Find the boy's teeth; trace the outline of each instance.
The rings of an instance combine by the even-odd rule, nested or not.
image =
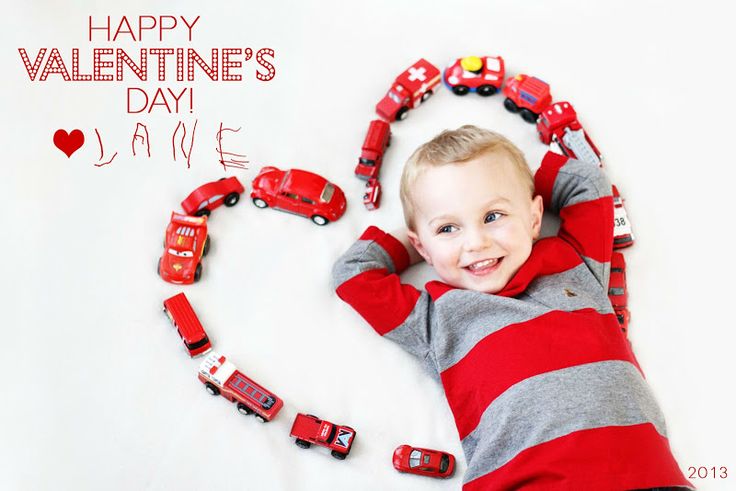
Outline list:
[[[479,269],[495,263],[498,259],[490,259],[486,260],[471,264],[468,268],[472,270]]]

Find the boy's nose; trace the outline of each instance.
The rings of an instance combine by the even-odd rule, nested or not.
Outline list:
[[[489,248],[492,244],[492,237],[488,232],[481,229],[472,229],[467,232],[465,243],[466,250],[470,252],[475,252]]]

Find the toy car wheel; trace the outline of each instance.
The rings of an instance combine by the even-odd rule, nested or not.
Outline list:
[[[453,87],[452,88],[452,92],[456,95],[462,96],[467,94],[469,91],[469,87],[462,85],[458,85]]]
[[[504,99],[504,106],[509,112],[516,113],[519,111],[519,108],[515,102],[509,98]]]
[[[311,443],[301,439],[297,438],[295,442],[296,445],[301,448],[306,449],[310,448],[311,447]]]
[[[216,396],[220,394],[220,390],[214,385],[209,382],[205,384],[205,388],[207,392],[211,395]]]
[[[202,255],[204,256],[203,257],[207,255],[209,251],[210,247],[210,239],[209,234],[206,238],[204,245]]]
[[[484,96],[485,97],[490,96],[496,93],[497,92],[497,88],[491,85],[482,85],[477,88],[477,92],[480,96]]]
[[[237,411],[244,415],[249,415],[253,413],[253,410],[249,408],[249,407],[242,403],[238,403],[237,406]]]
[[[534,124],[536,123],[537,119],[537,114],[525,108],[521,109],[520,113],[523,120],[529,123]]]
[[[397,111],[396,117],[396,121],[404,120],[408,116],[408,112],[409,108],[405,106],[401,108]]]
[[[335,450],[331,450],[331,455],[336,459],[340,460],[344,460],[345,459],[347,455],[343,453],[339,452]]]
[[[432,96],[433,92],[431,90],[426,92],[422,95],[421,100],[422,103]]]
[[[194,214],[194,215],[199,217],[204,216],[210,216],[210,210],[206,208],[202,208],[204,209],[197,210]]]
[[[319,215],[315,215],[311,217],[311,220],[316,224],[320,226],[323,226],[329,223],[329,220]]]
[[[253,198],[253,200],[252,200],[255,206],[256,206],[259,208],[267,208],[268,206],[268,204],[263,200],[259,198]]]
[[[240,196],[238,193],[234,192],[229,194],[225,197],[224,202],[225,206],[231,207],[238,203]]]
[[[194,276],[194,282],[198,282],[200,280],[202,272],[202,267],[201,263],[198,263],[195,269]]]
[[[267,423],[268,421],[268,420],[264,418],[264,417],[260,415],[256,415],[255,417],[259,422],[263,423]]]

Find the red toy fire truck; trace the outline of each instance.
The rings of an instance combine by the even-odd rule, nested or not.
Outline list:
[[[223,204],[228,207],[231,207],[238,203],[240,196],[244,191],[244,187],[236,177],[232,176],[230,177],[207,183],[194,190],[181,204],[182,207],[187,214],[197,216],[210,215],[211,211]]]
[[[365,193],[363,197],[363,202],[366,208],[370,211],[376,210],[380,205],[381,191],[381,187],[380,182],[375,178],[371,178],[366,184],[366,188]]]
[[[631,225],[624,205],[624,201],[621,197],[615,184],[612,188],[614,207],[614,230],[613,249],[619,249],[628,247],[634,244],[634,236],[632,232]]]
[[[172,212],[171,220],[167,228],[164,243],[164,252],[158,263],[158,274],[167,282],[179,284],[190,284],[199,280],[202,272],[201,258],[205,256],[209,249],[209,237],[207,233],[207,217],[194,217]]]
[[[432,95],[434,89],[440,82],[440,72],[438,68],[422,58],[396,78],[392,86],[384,97],[376,106],[376,113],[387,121],[396,121],[405,119],[408,114],[408,110],[415,108]]]
[[[298,413],[291,428],[290,435],[296,438],[295,444],[301,448],[309,448],[312,443],[329,448],[333,457],[339,460],[344,460],[349,453],[356,435],[355,430],[347,426],[337,425],[333,423],[319,419],[316,416]]]
[[[355,169],[355,174],[358,178],[367,179],[378,177],[384,153],[386,149],[390,144],[390,139],[391,135],[389,123],[382,120],[372,120],[369,125],[368,131],[365,137],[358,163]]]
[[[476,92],[482,96],[489,96],[494,94],[501,88],[505,74],[504,61],[501,56],[490,56],[484,57],[468,56],[463,58],[459,58],[451,65],[447,67],[443,74],[443,80],[446,86],[451,89],[454,94],[463,96],[469,92]]]
[[[169,318],[172,324],[177,330],[190,356],[193,357],[207,353],[211,348],[211,344],[206,333],[192,307],[184,293],[183,292],[166,299],[163,303],[163,309]]]
[[[627,332],[630,314],[627,308],[628,294],[626,283],[626,265],[624,257],[622,253],[614,251],[612,255],[610,273],[608,295],[617,318],[623,332]]]
[[[535,77],[521,74],[507,80],[503,92],[506,97],[504,105],[507,110],[513,113],[520,112],[523,119],[531,124],[536,123],[539,114],[551,104],[552,98],[549,84]]]
[[[602,156],[578,120],[573,106],[568,102],[557,102],[547,107],[541,114],[537,122],[538,133],[542,142],[547,145],[553,142],[557,144],[564,155],[578,160],[590,162],[602,167]]]
[[[200,366],[198,376],[199,380],[204,384],[207,391],[214,396],[221,395],[231,402],[236,402],[238,412],[247,415],[255,413],[255,418],[264,423],[273,419],[283,406],[283,401],[275,395],[257,384],[242,373],[230,362],[223,356],[213,351],[205,359]]]

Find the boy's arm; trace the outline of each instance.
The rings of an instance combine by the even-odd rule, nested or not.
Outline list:
[[[398,238],[375,227],[369,227],[358,240],[337,262],[333,269],[333,280],[338,296],[356,310],[371,326],[377,333],[397,343],[411,353],[425,360],[430,367],[435,367],[433,354],[430,348],[430,302],[428,294],[420,291],[411,285],[402,284],[398,275],[411,264],[418,262],[421,258],[411,247],[405,237]]]
[[[596,165],[548,152],[543,159],[542,164],[535,176],[536,192],[542,196],[546,208],[555,213],[559,213],[561,223],[558,236],[573,246],[602,285],[607,289],[613,238],[613,204],[610,183],[600,168]]]

